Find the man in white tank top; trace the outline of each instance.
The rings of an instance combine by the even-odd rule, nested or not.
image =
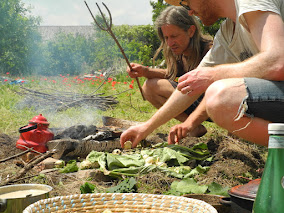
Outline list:
[[[201,94],[205,93],[203,100],[197,108],[184,123],[172,127],[168,139],[168,143],[174,143],[189,135],[194,136],[198,135],[200,124],[210,117],[215,123],[236,135],[249,141],[262,145],[268,145],[268,122],[284,122],[284,22],[284,0],[187,0],[183,1],[173,0],[166,0],[169,4],[182,6],[188,9],[189,15],[197,15],[205,25],[210,25],[216,22],[221,17],[227,18],[222,24],[214,39],[213,47],[202,60],[198,68],[180,77],[177,89],[165,104],[146,122],[136,127],[132,127],[122,134],[121,140],[122,147],[126,140],[131,140],[134,148],[142,139],[147,137],[152,131],[173,118],[193,103]]]

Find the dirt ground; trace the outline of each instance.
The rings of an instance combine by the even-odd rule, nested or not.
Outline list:
[[[215,135],[208,139],[198,138],[186,138],[182,140],[181,144],[190,147],[197,143],[203,142],[207,144],[210,151],[214,157],[214,162],[210,165],[210,169],[205,175],[201,175],[195,178],[201,184],[208,184],[215,182],[227,187],[231,187],[246,183],[250,180],[261,177],[261,173],[265,162],[264,158],[266,149],[217,132],[210,132],[206,134]],[[46,173],[44,178],[39,177],[39,168],[36,166],[27,172],[23,177],[16,180],[9,184],[32,183],[41,183],[51,185],[54,190],[50,193],[50,197],[74,194],[80,194],[80,186],[87,180],[84,178],[80,178],[75,173],[63,174],[53,170]],[[17,149],[15,145],[18,138],[17,136],[9,136],[4,134],[0,134],[0,185],[3,185],[3,182],[16,175],[23,169],[20,163],[21,157],[6,161],[2,160],[6,158],[24,151]],[[139,183],[138,192],[160,194],[169,189],[170,184],[177,179],[166,177],[160,173],[151,173],[137,178]],[[91,182],[95,184],[100,190],[117,184],[116,181],[97,175]],[[147,140],[157,143],[166,141],[167,136],[163,134],[151,135]]]

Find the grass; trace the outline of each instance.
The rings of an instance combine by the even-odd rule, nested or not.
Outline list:
[[[61,112],[48,111],[44,104],[38,109],[30,108],[24,105],[25,96],[18,95],[14,92],[19,90],[20,85],[10,85],[9,82],[0,82],[0,93],[1,97],[0,104],[0,112],[1,116],[0,123],[0,132],[10,135],[17,135],[19,127],[26,125],[35,116],[41,113],[48,121],[51,127],[69,127],[76,124],[95,125],[102,125],[101,116],[106,116],[133,121],[143,122],[149,119],[157,110],[148,102],[143,100],[136,82],[124,74],[111,77],[98,76],[97,78],[85,78],[77,76],[66,76],[60,75],[55,77],[35,76],[30,76],[23,79],[28,83],[23,84],[26,88],[42,92],[52,90],[60,92],[67,92],[85,94],[100,94],[106,96],[110,95],[117,98],[118,104],[111,108],[105,111],[98,110],[93,106],[85,107],[69,108],[65,111]],[[166,123],[152,133],[168,133],[171,127],[179,123],[177,120],[173,119]],[[214,131],[217,127],[214,123],[205,122],[206,127]],[[145,78],[139,78],[140,84],[143,85]],[[207,136],[212,137],[213,132]],[[38,102],[37,97],[33,101]]]
[[[97,110],[96,108],[91,106],[86,109],[85,107],[70,108],[62,112],[50,112],[46,111],[46,106],[42,105],[40,109],[30,108],[24,105],[25,96],[20,95],[15,92],[20,90],[20,85],[10,85],[9,82],[0,82],[0,96],[1,94],[0,107],[1,118],[0,121],[0,132],[10,135],[17,134],[18,132],[18,128],[25,125],[35,116],[41,113],[46,117],[51,127],[60,127],[68,125],[69,126],[77,124],[90,124],[99,125],[101,122],[101,116],[109,116],[122,119],[142,122],[147,120],[157,111],[148,101],[143,101],[137,85],[135,81],[125,75],[120,74],[120,75],[106,79],[102,75],[95,79],[81,78],[77,76],[63,76],[61,75],[56,77],[30,76],[23,79],[28,83],[23,84],[24,87],[41,92],[45,92],[50,89],[64,92],[68,91],[73,93],[90,94],[92,93],[99,94],[106,96],[110,95],[117,98],[118,104],[106,111]],[[169,131],[167,130],[178,121],[173,120],[158,129],[160,131]],[[139,78],[141,85],[143,85],[144,79]],[[35,97],[34,102],[39,101]]]

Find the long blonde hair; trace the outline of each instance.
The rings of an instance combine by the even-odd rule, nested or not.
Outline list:
[[[177,61],[182,59],[182,56],[178,56],[173,53],[167,44],[164,37],[161,27],[164,25],[174,25],[182,29],[187,32],[191,25],[194,25],[196,28],[195,32],[187,48],[191,51],[190,57],[186,57],[189,66],[189,70],[196,68],[200,62],[204,46],[204,44],[210,41],[202,37],[200,29],[199,24],[196,18],[188,15],[188,11],[184,8],[180,6],[169,6],[159,15],[155,22],[155,26],[158,34],[158,36],[161,41],[160,47],[157,50],[153,58],[154,61],[162,49],[166,61],[167,67],[167,78],[174,80],[176,78],[178,71],[177,65]]]

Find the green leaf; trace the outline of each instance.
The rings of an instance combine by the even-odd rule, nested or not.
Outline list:
[[[171,188],[172,189],[176,191],[180,192],[184,194],[203,194],[207,192],[208,186],[204,185],[202,186],[198,185],[194,179],[192,178],[186,178],[188,179],[183,179],[183,180],[178,182],[176,181],[172,183]]]
[[[170,148],[166,147],[163,148],[159,148],[152,150],[142,150],[141,153],[142,155],[155,156],[159,157],[159,160],[160,162],[164,162],[170,165],[181,165],[189,160],[188,159],[180,153]]]
[[[127,168],[132,166],[139,167],[143,166],[145,163],[144,159],[142,157],[140,154],[124,155],[116,155],[108,153],[107,154],[107,162],[108,170],[112,170],[122,168]]]
[[[59,170],[59,172],[64,173],[68,173],[77,172],[79,169],[77,165],[77,164],[76,160],[70,160],[66,165],[65,167]]]
[[[108,191],[105,192],[110,193],[133,193],[137,191],[137,185],[136,187],[137,182],[136,182],[135,178],[131,177],[132,178],[127,178],[121,182],[121,183],[116,186],[112,187],[106,190]]]
[[[116,178],[122,178],[122,176],[138,176],[143,174],[147,174],[151,172],[159,170],[157,169],[159,168],[155,165],[147,165],[149,166],[135,167],[124,168],[116,169],[111,171],[110,170],[108,175],[113,177]]]
[[[208,148],[207,144],[203,143],[197,143],[199,144],[195,144],[192,149],[194,150],[207,151],[208,149]]]
[[[203,174],[207,172],[210,168],[211,167],[204,166],[206,167],[202,167],[201,165],[199,165],[195,168],[191,170],[193,171],[191,171],[183,177],[186,178],[193,177],[199,174]]]
[[[223,187],[219,184],[214,182],[212,183],[208,186],[208,190],[210,191],[209,194],[219,195],[228,196],[228,190],[231,188],[227,187]]]
[[[207,150],[209,149],[203,149],[207,147],[202,144],[199,144],[193,149],[183,146],[177,145],[168,145],[166,146],[182,154],[190,160],[193,159],[200,160],[204,160],[208,158],[210,154],[211,153]]]
[[[96,162],[98,162],[101,156],[105,154],[104,152],[91,151],[86,158],[86,160],[88,160],[93,163]]]
[[[161,168],[158,168],[165,173],[169,176],[170,176],[182,179],[186,174],[190,173],[191,169],[189,166],[180,166],[178,167]]]
[[[86,183],[80,186],[80,188],[81,194],[94,193],[94,192],[96,188],[96,186],[88,182],[84,182]]]

